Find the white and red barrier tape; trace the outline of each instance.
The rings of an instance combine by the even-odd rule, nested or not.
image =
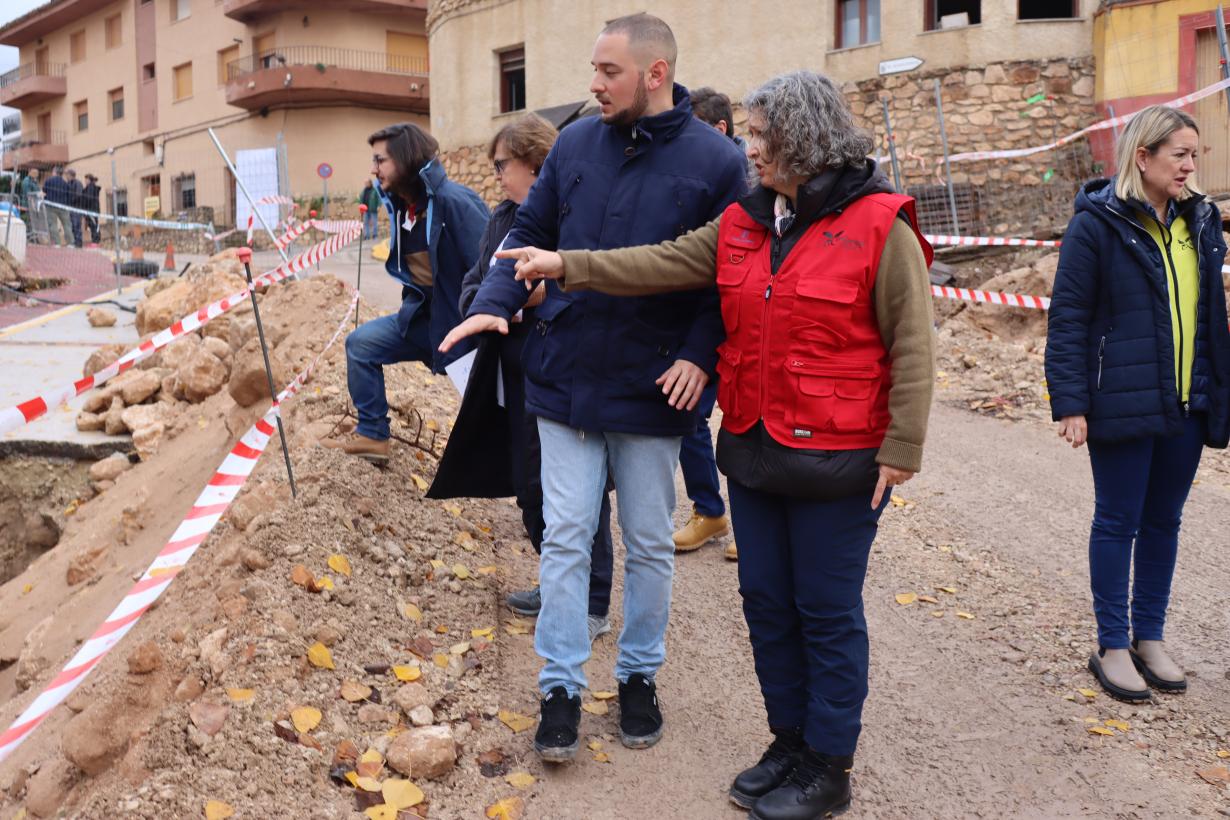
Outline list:
[[[63,669],[0,737],[0,762],[8,757],[60,703],[77,688],[89,673],[123,638],[184,568],[226,511],[254,469],[274,432],[275,418],[283,402],[303,385],[321,359],[348,327],[351,312],[356,310],[359,296],[357,291],[332,337],[307,368],[280,393],[266,414],[253,425],[230,451],[158,556],[103,623],[68,662]]]
[[[1050,298],[1037,296],[977,290],[944,286],[932,285],[931,290],[933,296],[951,299],[1001,305],[1011,307],[1048,310],[1050,305]]]
[[[124,354],[115,362],[92,375],[16,405],[0,410],[0,435],[7,433],[45,414],[48,410],[104,383],[173,341],[200,328],[204,324],[243,302],[248,296],[248,287],[239,292],[211,304],[185,317]],[[362,227],[357,227],[346,233],[334,235],[304,251],[289,261],[255,279],[253,285],[260,286],[272,284],[308,269],[358,238]]]
[[[992,237],[970,236],[938,235],[925,234],[924,238],[932,245],[957,246],[1012,246],[1035,247],[1060,247],[1060,240],[1039,240],[1011,237]]]
[[[1026,148],[958,153],[948,156],[949,163],[978,160],[1023,157],[1060,147],[1092,132],[1109,129],[1127,123],[1139,112],[1133,112],[1097,122],[1048,144]],[[1230,86],[1230,78],[1226,78],[1186,95],[1163,104],[1172,107],[1181,107],[1217,93]],[[936,160],[937,166],[943,162],[942,158]]]
[[[280,248],[284,248],[309,230],[314,228],[324,233],[337,233],[362,229],[362,222],[355,220],[326,220],[311,219],[290,226],[283,235],[275,240],[275,244]]]
[[[296,207],[296,203],[292,198],[281,195],[272,195],[258,199],[256,205],[263,205],[275,204],[284,205],[288,205],[292,207]]]

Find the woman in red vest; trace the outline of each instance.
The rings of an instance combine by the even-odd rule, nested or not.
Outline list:
[[[917,231],[913,199],[896,194],[868,155],[873,141],[856,127],[844,97],[830,80],[813,72],[801,71],[774,78],[746,98],[749,155],[760,184],[706,227],[661,245],[596,252],[517,249],[503,255],[517,259],[519,279],[560,278],[566,290],[593,289],[616,295],[650,294],[718,284],[727,339],[719,349],[719,403],[724,414],[716,458],[728,481],[735,535],[740,547],[740,590],[773,741],[759,763],[736,776],[729,797],[761,820],[812,820],[849,804],[849,780],[867,689],[868,643],[861,593],[871,545],[890,489],[919,471],[934,379],[932,310],[927,271],[932,249]],[[677,388],[669,400],[682,406]]]

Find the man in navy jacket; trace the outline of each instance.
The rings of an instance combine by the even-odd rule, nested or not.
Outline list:
[[[382,465],[388,461],[390,431],[383,365],[419,360],[441,374],[445,365],[469,350],[465,346],[445,355],[436,349],[447,332],[461,321],[458,304],[463,276],[476,261],[481,236],[490,215],[485,204],[473,190],[449,180],[438,158],[438,142],[415,124],[403,123],[383,129],[368,137],[373,153],[372,171],[390,217],[391,235],[386,271],[402,285],[402,304],[398,312],[365,323],[346,338],[348,389],[359,420],[352,436],[325,440],[322,444]]]
[[[680,438],[696,429],[695,406],[716,365],[716,347],[724,337],[716,289],[631,298],[592,293],[565,294],[551,282],[524,347],[527,411],[539,417],[546,527],[540,566],[541,604],[535,648],[545,661],[538,683],[545,697],[535,746],[544,760],[570,760],[578,746],[580,691],[587,683],[581,668],[590,652],[586,621],[590,549],[609,470],[615,484],[626,548],[624,621],[615,673],[619,682],[621,740],[632,749],[655,744],[663,731],[653,677],[663,662],[673,568],[672,514]],[[584,118],[562,131],[519,213],[505,245],[555,249],[607,249],[668,241],[715,218],[745,189],[746,161],[732,142],[692,116],[687,90],[673,82],[676,47],[670,27],[653,16],[642,14],[616,19],[605,28],[594,46],[592,91],[601,106],[601,118]],[[446,338],[442,350],[473,333],[504,332],[528,298],[525,285],[514,280],[513,263],[503,260],[487,275],[469,311],[469,318]]]

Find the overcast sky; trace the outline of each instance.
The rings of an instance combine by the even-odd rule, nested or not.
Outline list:
[[[0,26],[1,26],[39,6],[46,4],[49,0],[0,0]],[[0,46],[0,75],[18,66],[19,60],[19,52],[17,48],[9,46]],[[16,109],[0,106],[0,116],[5,116],[16,113]]]

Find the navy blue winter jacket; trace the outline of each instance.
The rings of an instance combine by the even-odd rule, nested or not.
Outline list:
[[[1075,214],[1063,239],[1049,314],[1045,369],[1054,420],[1076,415],[1086,415],[1090,441],[1116,441],[1149,436],[1175,436],[1182,430],[1183,414],[1175,381],[1175,355],[1166,277],[1162,253],[1135,214],[1149,207],[1141,203],[1129,203],[1115,196],[1113,179],[1088,182],[1076,197]],[[1196,242],[1200,271],[1196,345],[1189,402],[1191,411],[1208,413],[1207,445],[1224,448],[1230,438],[1230,332],[1221,269],[1227,251],[1217,210],[1201,196],[1177,204]]]
[[[469,343],[458,344],[447,354],[440,354],[438,347],[447,333],[461,321],[458,305],[463,277],[478,258],[480,240],[489,217],[488,208],[479,195],[466,187],[450,180],[437,158],[418,171],[427,193],[426,214],[419,214],[418,219],[426,219],[429,258],[433,277],[432,294],[413,284],[400,249],[409,232],[402,227],[407,211],[407,204],[395,194],[379,191],[390,218],[390,247],[385,270],[403,285],[403,305],[398,315],[403,335],[407,332],[411,318],[425,301],[430,300],[429,338],[433,349],[432,370],[442,374],[445,365],[468,352],[473,345]]]
[[[46,201],[66,205],[70,204],[71,197],[69,184],[62,176],[54,175],[48,178],[43,184],[43,191]]]
[[[748,167],[732,141],[693,117],[687,89],[674,86],[675,108],[627,126],[607,125],[597,117],[581,119],[563,130],[520,209],[505,245],[510,248],[530,245],[548,249],[606,249],[657,243],[674,238],[719,216],[743,191]],[[713,376],[717,347],[725,337],[716,288],[645,297],[618,297],[591,292],[565,294],[551,282],[544,303],[538,307],[524,350],[528,412],[580,429],[664,436],[686,435],[696,428],[696,413],[671,409],[655,381],[679,358],[694,363]],[[502,261],[488,273],[468,313],[511,317],[527,300],[525,284],[514,280],[512,262]]]

